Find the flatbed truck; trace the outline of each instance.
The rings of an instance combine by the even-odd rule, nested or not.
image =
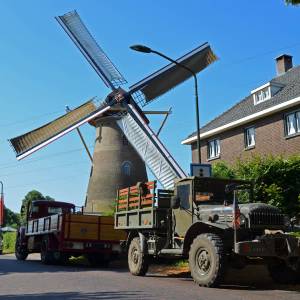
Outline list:
[[[126,233],[123,231],[115,231],[113,217],[107,216],[94,215],[84,214],[82,210],[75,212],[75,206],[70,203],[54,201],[38,200],[32,202],[27,209],[27,213],[26,224],[18,229],[17,234],[15,250],[15,255],[18,260],[25,260],[29,253],[40,253],[42,263],[47,264],[66,263],[70,256],[78,256],[85,255],[92,265],[106,265],[121,252],[120,241],[126,239]]]

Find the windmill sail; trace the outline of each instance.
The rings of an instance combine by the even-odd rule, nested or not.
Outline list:
[[[88,61],[107,86],[113,89],[117,88],[121,85],[127,83],[127,82],[111,61],[101,48],[97,43],[84,24],[80,17],[76,11],[72,11],[61,16],[56,17],[56,19],[63,28]]]
[[[101,115],[105,112],[111,108],[104,101],[99,107],[95,104],[94,100],[90,100],[82,105],[64,115],[45,125],[34,130],[17,137],[10,139],[9,141],[16,153],[18,161],[22,159],[36,151],[46,146],[57,139],[63,136],[69,132],[89,121]]]
[[[158,97],[162,95],[186,80],[190,78],[193,75],[185,69],[171,62],[170,64],[161,69],[142,80],[134,85],[130,87],[130,92],[135,100],[140,104],[144,106]],[[217,59],[211,48],[207,42],[176,60],[179,63],[184,65],[189,68],[196,73],[200,72]]]
[[[128,113],[119,120],[117,122],[119,126],[132,146],[133,146],[157,179],[165,189],[173,188],[175,178],[185,178],[187,176],[165,147],[138,112],[135,107],[130,104],[128,106]]]

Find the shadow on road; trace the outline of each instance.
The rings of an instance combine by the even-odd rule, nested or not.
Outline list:
[[[112,262],[111,266],[107,267],[92,267],[86,264],[78,264],[56,265],[43,265],[37,256],[24,261],[18,261],[13,255],[7,256],[0,256],[0,275],[6,275],[12,273],[41,273],[48,272],[46,273],[65,272],[73,272],[80,271],[80,272],[96,270],[103,271],[123,272],[127,272],[126,268],[116,263]]]
[[[300,293],[300,284],[294,285],[282,285],[276,284],[271,280],[265,267],[263,266],[249,266],[242,270],[229,269],[223,284],[219,288],[219,290],[232,290],[265,291],[272,290],[291,291]],[[146,275],[150,277],[166,279],[170,278],[177,278],[183,281],[189,281],[193,282],[190,273],[186,271],[182,272],[177,272],[173,270],[172,272],[154,272]]]
[[[72,299],[73,300],[83,300],[106,299],[149,299],[153,298],[151,295],[142,291],[106,291],[104,292],[91,293],[69,292],[43,293],[37,294],[14,295],[10,295],[0,296],[0,300],[26,300],[28,299],[37,300],[41,299],[46,300],[54,300],[61,299],[68,300]]]

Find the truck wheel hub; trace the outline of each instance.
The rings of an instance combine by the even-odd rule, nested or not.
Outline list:
[[[138,252],[138,250],[137,249],[133,249],[132,254],[132,259],[135,264],[139,263],[138,262],[139,257]]]
[[[207,250],[205,249],[199,249],[198,253],[197,254],[197,260],[196,260],[198,265],[198,269],[199,269],[201,275],[204,275],[209,271],[210,267],[210,256]]]

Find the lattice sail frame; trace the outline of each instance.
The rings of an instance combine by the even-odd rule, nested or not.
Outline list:
[[[121,85],[127,83],[125,79],[95,40],[85,25],[76,11],[72,11],[61,16],[56,17],[56,19],[74,43],[79,49],[106,85],[108,87],[112,89],[118,88]]]

